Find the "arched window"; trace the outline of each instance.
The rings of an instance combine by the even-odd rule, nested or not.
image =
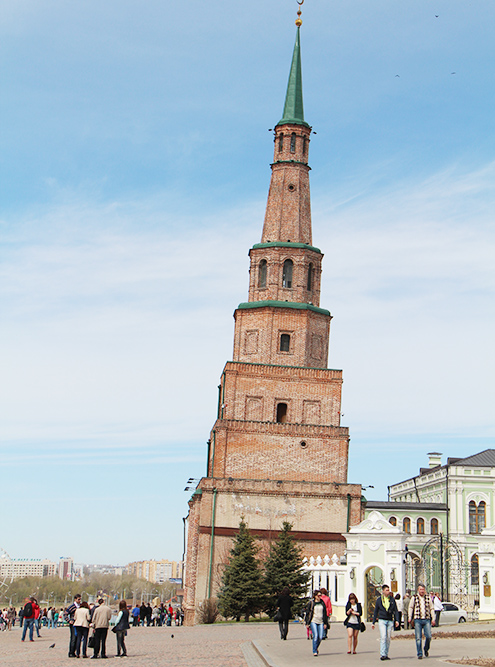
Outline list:
[[[397,518],[394,516],[393,516],[389,518],[388,522],[393,526],[397,526]]]
[[[303,155],[305,156],[307,152],[307,140],[305,136],[303,138]]]
[[[283,267],[282,286],[285,288],[292,288],[292,280],[293,264],[292,260],[288,259],[284,263]]]
[[[290,147],[290,151],[291,153],[295,153],[296,151],[296,134],[293,132],[291,135]]]
[[[469,534],[479,534],[485,526],[485,513],[486,505],[484,501],[480,501],[479,505],[476,505],[475,501],[470,501],[469,506]]]
[[[437,535],[439,531],[439,526],[438,521],[436,518],[432,518],[430,524],[430,531],[432,535]]]
[[[479,586],[479,559],[477,554],[474,554],[471,559],[471,586]]]
[[[421,535],[425,534],[425,523],[423,518],[419,518],[418,517],[416,526],[417,532],[416,530],[417,534],[421,534]]]
[[[289,352],[290,350],[290,335],[288,334],[281,334],[280,341],[280,351],[285,352]]]
[[[278,403],[277,406],[276,421],[279,423],[286,423],[287,421],[287,404],[285,403]]]
[[[406,517],[403,520],[403,532],[410,534],[411,532],[411,522],[410,518]]]
[[[258,287],[262,288],[266,287],[267,275],[267,260],[263,259],[259,264],[258,273]]]
[[[282,132],[279,136],[279,144],[278,148],[279,152],[282,152],[283,150],[284,136]]]
[[[312,290],[313,276],[313,265],[311,262],[308,267],[307,280],[307,290],[310,291]]]

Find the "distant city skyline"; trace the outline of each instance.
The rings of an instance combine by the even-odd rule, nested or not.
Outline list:
[[[232,355],[232,312],[247,296],[248,248],[260,240],[273,149],[271,129],[280,120],[294,38],[297,4],[286,1],[160,3],[28,0],[7,5],[0,28],[0,52],[8,64],[3,77],[0,183],[0,368],[0,487],[8,505],[2,517],[2,547],[16,559],[30,554],[57,560],[68,544],[76,562],[133,562],[154,555],[181,561],[188,478],[200,478],[206,471],[206,442],[216,414],[217,387],[225,360]],[[386,499],[387,486],[425,466],[428,450],[463,457],[494,446],[493,406],[495,137],[492,103],[495,5],[483,0],[474,7],[458,0],[407,0],[402,3],[354,1],[352,12],[347,5],[313,0],[304,4],[301,37],[305,116],[315,131],[310,148],[314,243],[324,254],[321,305],[332,313],[329,367],[344,370],[342,425],[350,427],[349,481],[375,487],[364,492],[369,499]],[[118,511],[126,539],[114,535]]]

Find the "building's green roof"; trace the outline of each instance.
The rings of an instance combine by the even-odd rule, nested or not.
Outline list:
[[[273,247],[292,248],[297,248],[309,250],[317,253],[322,254],[320,249],[309,245],[310,244],[291,242],[287,242],[276,241],[272,242],[269,242],[254,244],[252,249],[260,249]]]
[[[303,310],[310,310],[317,313],[329,316],[331,315],[329,311],[315,306],[311,304],[296,302],[269,300],[261,301],[247,302],[239,304],[238,309],[249,309],[269,307],[284,308]]]
[[[283,116],[277,125],[288,124],[298,124],[308,126],[304,119],[302,83],[302,73],[300,43],[300,29],[298,25],[297,31],[287,89],[284,108]]]

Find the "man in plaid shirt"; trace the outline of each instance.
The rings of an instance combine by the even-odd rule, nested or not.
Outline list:
[[[420,584],[417,589],[417,593],[411,599],[409,604],[408,619],[410,624],[414,623],[415,634],[417,654],[418,659],[422,659],[423,655],[422,646],[422,633],[424,632],[425,639],[424,648],[424,655],[428,658],[431,639],[431,632],[433,613],[433,607],[430,596],[426,594],[426,590],[424,585]]]

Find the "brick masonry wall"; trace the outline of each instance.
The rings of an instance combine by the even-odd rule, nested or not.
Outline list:
[[[283,482],[243,479],[236,480],[203,478],[200,483],[201,495],[195,497],[192,504],[196,506],[193,525],[189,525],[188,557],[190,550],[196,552],[198,574],[196,578],[187,580],[194,589],[189,590],[185,601],[187,622],[192,624],[196,608],[207,595],[210,569],[210,553],[212,553],[211,575],[211,587],[212,597],[216,595],[220,585],[223,568],[228,559],[234,535],[243,516],[253,533],[262,532],[258,539],[261,561],[265,558],[271,542],[276,538],[284,520],[291,522],[304,556],[331,555],[343,556],[345,541],[341,536],[347,529],[348,495],[350,496],[350,524],[355,524],[362,520],[361,485],[296,482]],[[214,489],[216,489],[215,535],[212,552],[210,548]]]
[[[273,300],[306,303],[310,303],[316,306],[320,305],[321,273],[321,266],[323,255],[314,251],[298,248],[276,247],[269,247],[265,248],[252,248],[249,253],[251,261],[249,280],[249,301],[260,301]],[[288,259],[293,261],[292,288],[283,287],[283,264]],[[262,260],[266,260],[267,264],[266,287],[260,287],[259,265]],[[312,264],[312,289],[308,291],[308,266]]]
[[[274,150],[274,160],[262,236],[262,242],[276,241],[291,241],[312,244],[311,219],[310,190],[309,182],[308,151],[304,152],[304,137],[307,150],[309,146],[310,129],[297,125],[277,126]],[[294,132],[296,136],[295,152],[291,151],[290,136]],[[280,152],[280,134],[284,135],[282,150]]]
[[[326,368],[328,361],[330,324],[331,316],[307,310],[298,310],[273,307],[263,307],[251,309],[238,309],[235,313],[235,326],[233,360],[242,362],[318,368]],[[283,333],[290,335],[290,346],[288,352],[281,351],[281,337]]]
[[[230,362],[225,366],[221,381],[222,390],[221,401],[223,407],[220,415],[223,419],[270,422],[276,422],[277,402],[284,401],[288,405],[287,420],[288,424],[312,424],[334,426],[340,426],[340,417],[342,381],[342,372],[337,370],[298,368],[256,365]],[[282,432],[290,436],[290,430],[287,426]],[[252,399],[258,399],[258,405]]]

